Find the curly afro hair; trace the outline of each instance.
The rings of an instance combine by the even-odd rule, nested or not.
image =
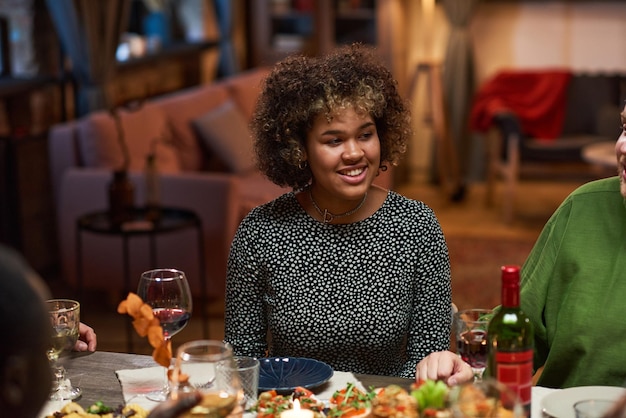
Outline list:
[[[324,114],[330,120],[336,112],[349,107],[372,116],[378,132],[381,152],[381,169],[386,170],[385,162],[395,166],[406,149],[406,144],[412,133],[409,108],[398,92],[397,83],[390,72],[376,57],[372,48],[357,44],[338,48],[327,56],[314,58],[297,55],[291,56],[276,64],[264,82],[251,123],[251,127],[255,140],[254,146],[259,168],[269,179],[278,185],[301,189],[310,184],[312,177],[310,169],[302,164],[307,134],[311,130],[317,115]]]

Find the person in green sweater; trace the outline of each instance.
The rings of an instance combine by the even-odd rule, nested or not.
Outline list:
[[[626,291],[626,106],[621,113],[622,132],[615,145],[618,176],[593,181],[579,187],[566,198],[548,220],[521,269],[521,307],[531,320],[535,332],[534,380],[538,386],[556,388],[597,385],[624,386],[626,381],[626,322],[624,318]],[[439,352],[418,364],[418,376],[445,380],[455,375],[457,383],[462,383],[467,375],[460,359],[447,352]]]
[[[549,219],[522,268],[520,304],[533,323],[535,335],[535,366],[538,370],[536,381],[538,385],[556,388],[592,385],[623,386],[626,382],[626,324],[624,318],[624,301],[626,294],[626,200],[626,107],[621,114],[622,133],[615,144],[618,172],[618,176],[590,182],[572,192]]]

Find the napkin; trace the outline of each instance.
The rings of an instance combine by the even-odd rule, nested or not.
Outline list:
[[[148,368],[119,370],[115,372],[122,387],[123,396],[126,404],[131,403],[137,404],[148,410],[152,409],[159,403],[147,399],[145,395],[150,392],[161,388],[164,382],[165,376],[163,367],[152,367]],[[313,390],[317,398],[324,401],[329,400],[334,392],[345,387],[349,383],[353,383],[360,389],[365,390],[362,384],[352,373],[335,371],[331,379],[323,385]]]
[[[146,395],[151,392],[156,391],[163,387],[166,381],[165,367],[156,366],[147,368],[118,370],[116,374],[121,385],[125,404],[137,404],[149,411],[160,403],[147,398]]]

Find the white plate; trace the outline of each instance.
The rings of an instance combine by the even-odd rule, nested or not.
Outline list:
[[[558,418],[575,418],[575,414],[572,406],[578,401],[588,399],[599,399],[616,400],[626,393],[626,389],[621,387],[603,386],[584,386],[582,387],[574,387],[556,391],[548,394],[541,401],[542,410],[551,417]]]

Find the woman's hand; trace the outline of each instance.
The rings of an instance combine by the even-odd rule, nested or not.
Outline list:
[[[74,347],[74,351],[86,351],[95,352],[97,345],[97,338],[94,329],[85,324],[81,322],[79,325],[79,338],[76,343]]]
[[[416,369],[416,380],[442,380],[450,386],[462,384],[473,380],[474,374],[470,366],[465,362],[455,353],[449,351],[433,352],[419,362]]]

